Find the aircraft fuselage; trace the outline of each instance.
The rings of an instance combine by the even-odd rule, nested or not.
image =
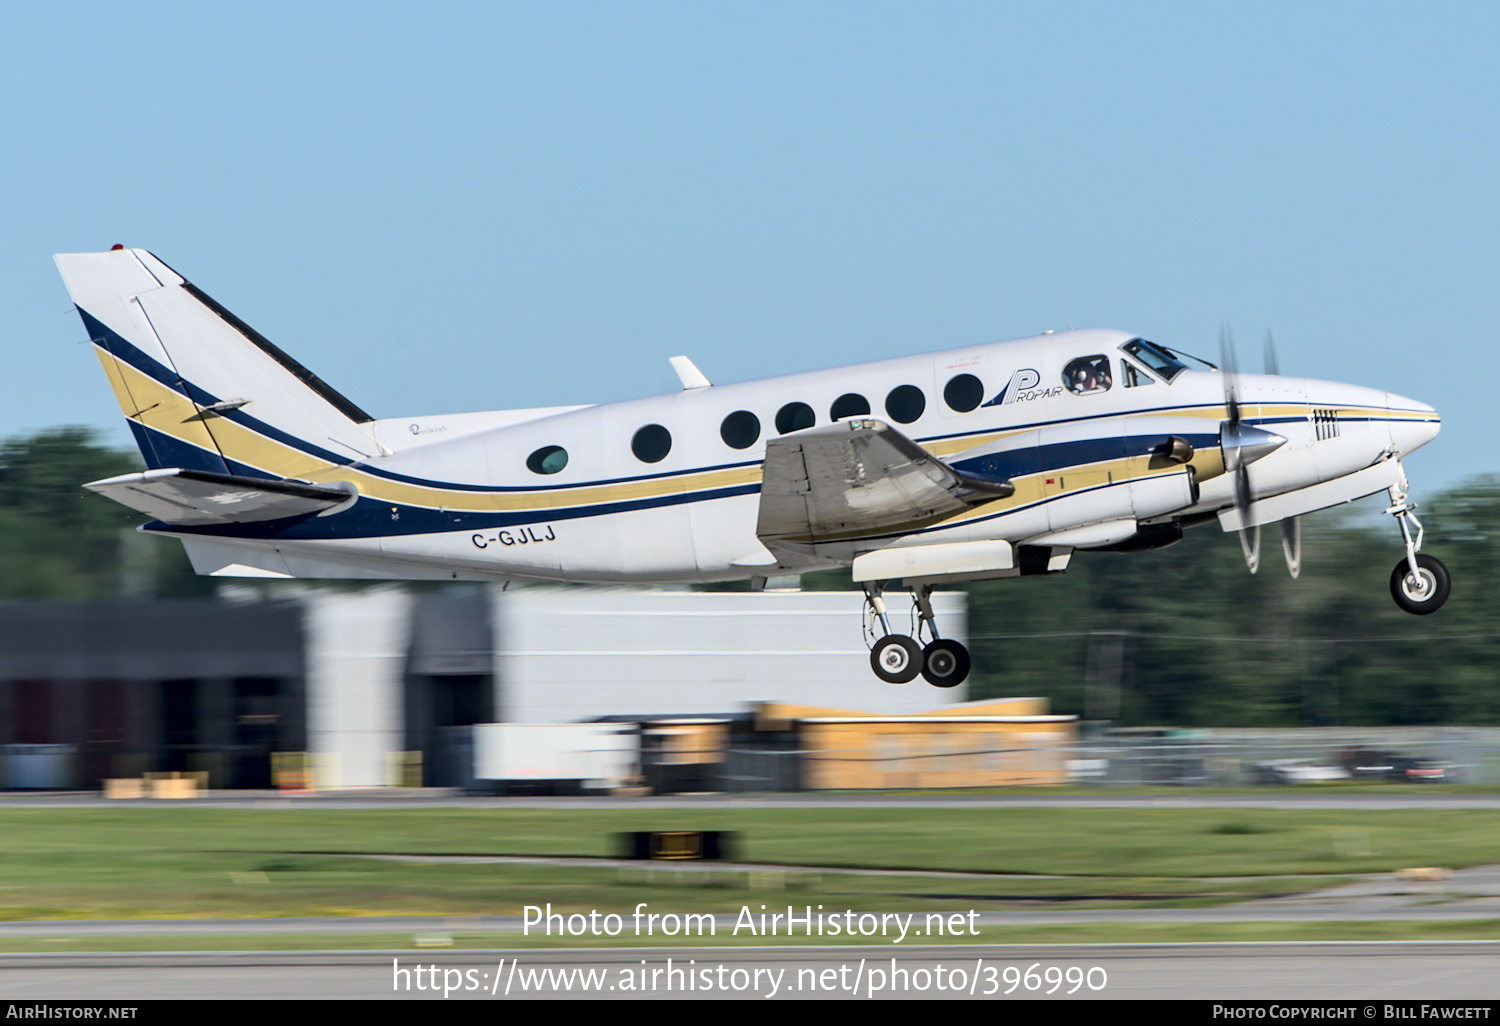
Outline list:
[[[1217,438],[1226,415],[1224,375],[1211,369],[1180,369],[1168,380],[1120,350],[1136,336],[1116,331],[1080,330],[560,411],[413,417],[374,422],[372,436],[391,454],[368,460],[339,460],[295,475],[309,482],[353,481],[361,496],[346,509],[292,524],[262,524],[188,531],[163,525],[159,529],[186,537],[212,535],[272,547],[294,561],[303,556],[392,563],[416,576],[605,582],[713,581],[800,572],[847,563],[861,550],[989,539],[1023,543],[1081,525],[1126,519],[1147,523],[1220,511],[1236,501]],[[757,536],[761,465],[768,439],[832,421],[836,415],[884,420],[954,467],[984,466],[984,453],[999,446],[1016,493],[904,534],[871,532],[770,554]],[[1280,434],[1287,442],[1249,467],[1256,497],[1303,489],[1409,453],[1434,437],[1440,421],[1432,407],[1379,389],[1283,376],[1239,375],[1236,388],[1245,422]],[[1139,496],[1152,469],[1116,444],[1121,438],[1191,433],[1193,482]],[[1108,360],[1109,385],[1083,391],[1065,371],[1089,357]],[[485,428],[488,416],[509,422]]]

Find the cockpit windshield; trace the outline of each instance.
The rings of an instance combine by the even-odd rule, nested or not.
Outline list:
[[[1144,339],[1136,338],[1121,346],[1122,350],[1139,361],[1169,384],[1181,372],[1188,368],[1174,354],[1165,348]]]

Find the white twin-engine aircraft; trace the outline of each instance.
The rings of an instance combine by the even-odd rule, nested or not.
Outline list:
[[[1125,332],[1078,330],[729,385],[713,385],[685,356],[672,359],[684,389],[672,395],[598,405],[385,419],[371,417],[148,252],[120,248],[55,258],[149,469],[85,486],[156,518],[142,529],[181,538],[198,573],[222,576],[647,583],[752,580],[848,565],[865,590],[872,669],[884,681],[956,686],[970,671],[967,650],[939,634],[929,596],[939,584],[1062,572],[1075,550],[1137,551],[1173,544],[1187,527],[1214,520],[1240,534],[1251,570],[1259,559],[1258,526],[1281,521],[1286,564],[1298,574],[1299,515],[1386,490],[1406,548],[1390,579],[1395,601],[1412,614],[1436,611],[1450,593],[1447,570],[1425,553],[1400,459],[1435,437],[1441,421],[1432,406],[1377,389],[1274,375],[1237,375]],[[883,595],[895,583],[911,588],[916,639],[893,629]]]

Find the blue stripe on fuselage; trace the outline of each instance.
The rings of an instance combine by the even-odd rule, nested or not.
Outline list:
[[[956,468],[974,475],[994,480],[1012,480],[1022,477],[1124,458],[1150,455],[1161,447],[1164,437],[1159,433],[1126,436],[1111,436],[1019,448],[961,460],[951,464]],[[1203,433],[1184,436],[1195,450],[1216,447],[1219,443],[1218,433]]]
[[[700,492],[673,493],[661,496],[581,507],[503,512],[442,510],[401,504],[363,495],[352,507],[336,515],[325,517],[307,514],[296,517],[252,523],[200,526],[171,525],[156,520],[144,526],[147,531],[267,540],[331,540],[490,530],[674,506],[689,503],[753,494],[759,491],[758,483]]]
[[[297,519],[244,526],[248,537],[355,537],[469,529],[457,521],[472,518],[475,529],[537,523],[754,493],[758,484],[697,492],[675,493],[633,501],[517,512],[456,512],[395,503],[402,516],[397,523],[388,520],[392,502],[373,500],[383,512],[379,531],[364,515],[365,500],[338,516],[318,518],[315,527]],[[327,450],[285,432],[239,409],[222,415],[243,427],[334,466],[347,466],[378,478],[441,490],[481,494],[542,493],[702,474],[754,465],[762,461],[750,460],[660,473],[553,485],[504,486],[441,481],[398,473]],[[961,460],[952,464],[969,473],[999,481],[1150,452],[1162,440],[1159,433],[1115,436],[1015,449]],[[149,466],[155,468],[176,466],[276,479],[279,475],[233,460],[130,420],[131,429]],[[185,380],[80,308],[79,312],[94,341],[111,354],[162,385],[206,407],[221,399]],[[1214,409],[1215,403],[1164,406],[1142,411],[1112,412],[1001,427],[990,425],[980,429],[919,439],[923,444],[1000,432],[1011,434],[1059,424],[1187,412],[1196,409]],[[1305,422],[1305,416],[1247,418],[1246,423],[1261,425]],[[1217,431],[1186,436],[1196,449],[1217,446]],[[231,534],[240,527],[203,528],[191,533]],[[1369,417],[1340,419],[1376,421],[1395,418]],[[152,529],[169,529],[167,525],[151,525]]]

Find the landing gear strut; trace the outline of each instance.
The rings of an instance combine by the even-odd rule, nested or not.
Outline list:
[[[945,688],[955,687],[966,679],[971,667],[968,650],[958,641],[939,637],[931,602],[931,585],[912,588],[917,638],[925,634],[932,639],[924,648],[915,637],[894,633],[883,597],[883,585],[866,583],[867,633],[873,640],[871,647],[871,666],[876,675],[888,683],[906,684],[920,674],[932,685]]]
[[[1390,580],[1390,589],[1396,604],[1406,612],[1416,615],[1425,615],[1436,611],[1447,601],[1450,591],[1450,576],[1444,564],[1436,558],[1419,552],[1423,537],[1422,525],[1413,512],[1417,505],[1409,501],[1406,490],[1408,486],[1403,473],[1399,482],[1387,489],[1392,505],[1384,511],[1395,518],[1401,531],[1407,556],[1394,567]]]

